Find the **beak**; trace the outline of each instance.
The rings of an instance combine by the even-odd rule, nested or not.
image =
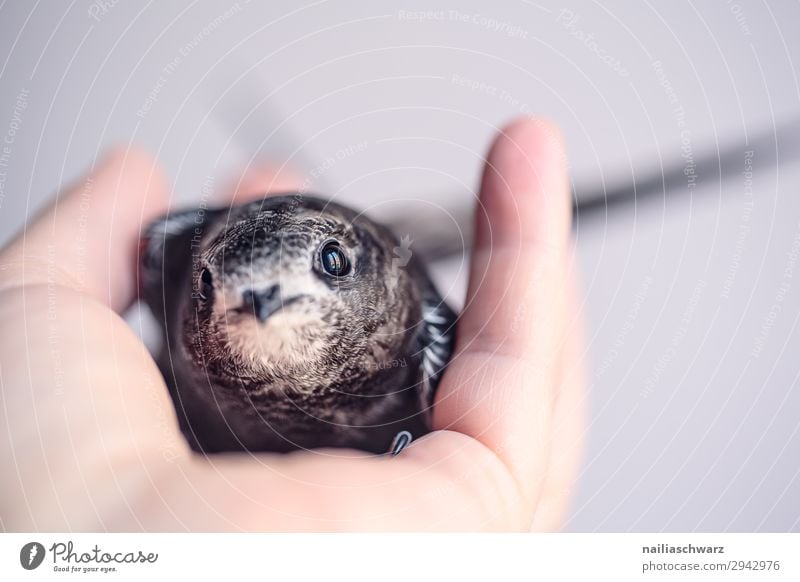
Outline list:
[[[279,285],[275,285],[265,290],[257,290],[249,289],[243,292],[242,297],[242,304],[238,310],[244,312],[253,314],[262,323],[266,321],[270,316],[279,311],[284,307],[297,300],[299,297],[294,297],[284,300],[281,295]]]

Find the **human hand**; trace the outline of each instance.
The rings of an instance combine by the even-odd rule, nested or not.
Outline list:
[[[392,459],[336,448],[280,454],[228,454],[204,457],[191,452],[179,432],[165,384],[144,345],[119,315],[135,298],[135,256],[139,230],[167,209],[168,187],[156,164],[142,152],[121,149],[109,157],[81,184],[61,194],[53,205],[0,253],[0,385],[3,408],[0,450],[0,524],[6,531],[157,530],[500,530],[555,529],[560,526],[577,470],[584,419],[579,317],[570,265],[570,199],[562,145],[556,128],[538,119],[515,122],[501,132],[491,150],[483,178],[467,302],[459,323],[456,352],[439,387],[433,417],[434,431]]]

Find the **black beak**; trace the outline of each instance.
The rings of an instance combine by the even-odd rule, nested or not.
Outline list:
[[[284,302],[281,297],[279,285],[274,285],[266,290],[258,291],[250,289],[243,292],[241,310],[253,314],[262,323],[273,314],[290,302]]]

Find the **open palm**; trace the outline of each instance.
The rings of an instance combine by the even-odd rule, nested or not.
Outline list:
[[[467,303],[459,324],[456,352],[440,386],[434,410],[434,431],[394,458],[330,449],[281,454],[230,454],[205,457],[192,453],[181,437],[164,381],[143,343],[119,315],[135,301],[136,245],[141,227],[166,210],[169,192],[165,179],[150,157],[131,148],[114,151],[82,182],[64,193],[0,253],[0,385],[2,401],[0,452],[0,518],[6,531],[50,530],[355,530],[554,529],[560,526],[576,473],[584,419],[578,312],[571,273],[570,202],[563,149],[557,130],[546,121],[521,120],[500,131],[489,155],[481,187]]]

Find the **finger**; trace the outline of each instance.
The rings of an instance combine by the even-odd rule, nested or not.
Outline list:
[[[118,148],[114,150],[82,181],[58,195],[55,201],[0,253],[0,287],[46,283],[64,285],[85,293],[120,311],[129,306],[135,295],[135,266],[137,242],[141,228],[166,210],[168,187],[165,177],[154,160],[146,153],[137,149]]]
[[[177,427],[173,406],[159,371],[143,344],[121,317],[83,293],[66,288],[37,285],[0,291],[0,318],[4,332],[0,337],[0,391],[5,414],[0,416],[0,431],[9,437],[0,441],[0,473],[13,477],[0,479],[0,512],[7,526],[17,530],[105,530],[112,516],[123,511],[131,521],[129,529],[137,528],[138,512],[130,507],[138,499],[135,490],[180,458],[188,455],[188,448]]]
[[[466,310],[459,324],[460,339],[472,348],[490,348],[502,346],[504,353],[528,358],[532,341],[539,336],[539,329],[532,325],[520,325],[532,322],[534,312],[526,308],[538,291],[552,289],[555,284],[563,283],[571,214],[563,144],[557,127],[541,119],[524,119],[511,124],[501,132],[490,150],[484,172],[476,216],[475,251],[472,258]],[[559,279],[546,286],[539,276],[557,274]]]
[[[538,501],[532,527],[535,531],[554,531],[562,528],[577,482],[583,449],[583,444],[587,423],[586,379],[583,320],[581,307],[578,303],[574,269],[569,276],[570,283],[568,309],[571,319],[567,326],[567,341],[560,355],[560,378],[554,404],[553,420],[548,442],[549,451],[545,479]]]
[[[268,163],[263,163],[249,168],[229,187],[225,196],[224,202],[232,206],[259,199],[267,195],[299,191],[303,185],[303,181],[299,174],[292,168],[285,165],[280,166]]]
[[[570,220],[570,200],[562,142],[557,128],[544,120],[530,119],[515,122],[501,132],[490,151],[482,182],[466,307],[459,322],[456,352],[439,389],[434,415],[434,428],[455,430],[476,438],[502,459],[532,503],[544,476],[547,440],[565,319],[566,254]]]

